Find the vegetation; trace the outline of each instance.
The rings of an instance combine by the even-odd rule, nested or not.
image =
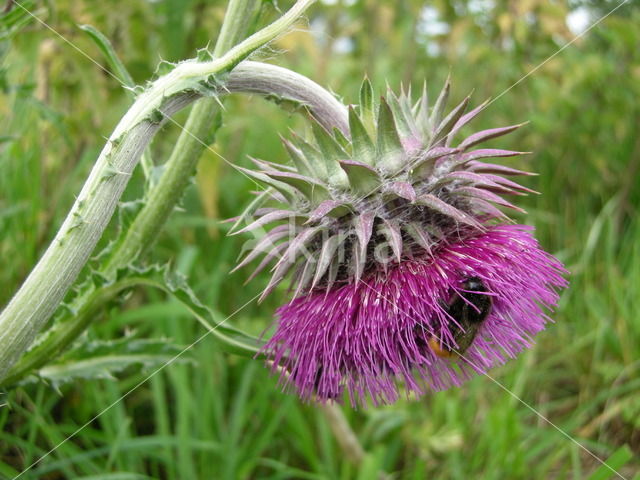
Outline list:
[[[402,479],[515,478],[632,478],[640,468],[640,320],[640,225],[639,214],[640,122],[640,7],[629,1],[572,44],[580,18],[595,22],[619,4],[611,1],[479,1],[343,1],[319,2],[307,13],[310,24],[281,38],[258,56],[306,75],[341,95],[345,103],[355,103],[364,72],[378,90],[403,84],[419,90],[425,78],[433,96],[451,74],[454,103],[472,91],[474,106],[491,97],[496,99],[473,124],[474,130],[530,120],[530,124],[500,141],[500,147],[534,152],[507,164],[541,173],[525,184],[543,194],[519,199],[529,213],[518,220],[535,225],[537,239],[569,267],[571,283],[549,328],[536,338],[536,345],[506,365],[455,389],[366,411],[341,407],[366,454],[354,462],[341,448],[323,410],[282,391],[261,362],[228,354],[181,303],[161,290],[138,288],[97,311],[85,341],[125,344],[170,338],[175,346],[190,346],[188,356],[146,379],[155,369],[126,368],[114,377],[61,384],[29,381],[0,395],[0,478],[12,478],[57,447],[20,478],[172,478],[369,479],[383,471]],[[0,305],[5,305],[53,238],[107,137],[131,103],[129,94],[113,78],[55,34],[14,6],[9,15],[0,16],[0,284]],[[146,258],[149,263],[169,264],[187,277],[191,288],[216,316],[257,335],[272,322],[272,312],[289,294],[281,287],[261,304],[252,301],[269,283],[266,272],[244,287],[248,271],[229,274],[246,238],[225,236],[229,226],[220,220],[237,215],[249,202],[254,184],[229,165],[249,166],[248,155],[278,162],[287,158],[277,134],[307,128],[304,120],[258,98],[232,96],[226,99],[221,128],[199,160],[194,182]],[[26,1],[22,4],[99,64],[108,66],[102,52],[79,24],[90,24],[108,38],[137,85],[152,78],[159,60],[176,61],[190,57],[218,35],[227,2],[220,0],[173,0],[112,2]],[[159,173],[181,131],[170,123],[157,136],[149,152]],[[277,18],[292,2],[264,2],[255,29]],[[125,203],[142,197],[146,177],[138,167],[125,193]],[[116,234],[118,223],[115,219],[97,248],[96,255]],[[174,119],[183,126],[189,112],[180,112]],[[605,459],[619,476],[593,458]],[[171,350],[157,350],[170,359]]]

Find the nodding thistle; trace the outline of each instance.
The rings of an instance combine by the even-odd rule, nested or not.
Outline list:
[[[234,226],[234,234],[273,226],[239,264],[238,269],[264,253],[256,273],[275,261],[263,298],[292,272],[293,300],[277,310],[277,329],[263,351],[303,399],[330,400],[346,389],[353,405],[392,402],[398,398],[397,378],[403,380],[407,390],[419,394],[461,384],[473,372],[482,373],[516,355],[547,322],[545,310],[556,306],[559,289],[566,286],[563,264],[541,249],[527,226],[507,224],[508,218],[498,206],[523,211],[503,197],[533,192],[506,177],[529,173],[484,160],[489,158],[518,156],[523,152],[475,147],[480,143],[516,130],[520,124],[477,132],[454,144],[457,133],[482,111],[486,103],[466,113],[469,97],[444,116],[449,89],[448,81],[432,108],[425,93],[413,104],[409,94],[389,92],[375,104],[369,81],[364,81],[359,108],[349,108],[350,139],[314,124],[314,142],[297,137],[283,141],[293,165],[284,165],[255,160],[258,170],[243,170],[267,186],[238,221],[252,220],[245,227]]]

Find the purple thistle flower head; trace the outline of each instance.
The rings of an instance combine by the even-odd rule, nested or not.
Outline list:
[[[542,250],[526,226],[511,225],[495,227],[464,239],[441,245],[432,255],[405,261],[368,274],[360,281],[296,299],[278,310],[278,329],[264,348],[277,366],[284,367],[283,381],[294,386],[301,398],[326,400],[341,396],[346,388],[353,405],[364,404],[369,396],[375,404],[394,402],[399,396],[397,381],[403,380],[407,391],[418,394],[459,385],[474,372],[481,374],[515,356],[532,342],[532,336],[541,331],[548,320],[544,310],[555,305],[558,298],[557,289],[565,286],[564,269],[556,259]],[[473,278],[485,287],[478,296],[484,296],[489,302],[473,302],[465,286]],[[464,352],[459,344],[465,334],[475,336]],[[456,303],[463,308],[451,309]]]
[[[444,389],[506,361],[530,344],[548,320],[545,312],[557,304],[557,291],[566,285],[562,264],[539,248],[528,226],[506,225],[507,216],[499,207],[521,210],[503,197],[532,191],[504,177],[529,173],[484,160],[488,158],[518,156],[522,152],[474,147],[482,142],[514,131],[518,125],[486,130],[470,135],[453,147],[455,135],[483,110],[484,104],[465,114],[468,97],[446,116],[443,109],[450,91],[448,83],[431,108],[424,94],[414,105],[405,93],[397,97],[391,92],[374,104],[370,83],[364,82],[359,109],[349,109],[349,138],[314,124],[314,143],[297,137],[284,143],[294,165],[280,165],[255,159],[260,171],[243,170],[268,186],[244,212],[231,230],[239,233],[274,226],[256,242],[236,269],[265,254],[254,275],[275,261],[263,298],[292,272],[293,300],[277,310],[277,329],[263,349],[274,369],[282,372],[281,383],[294,387],[303,399],[341,399],[346,390],[353,405],[393,402],[399,397],[398,381],[404,382],[407,394]]]

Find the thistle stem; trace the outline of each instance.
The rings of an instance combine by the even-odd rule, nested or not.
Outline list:
[[[365,456],[365,452],[358,439],[355,433],[351,428],[341,409],[335,403],[319,403],[318,407],[323,414],[331,430],[346,458],[352,463],[357,466],[361,465]]]
[[[211,86],[222,74],[229,71],[249,55],[287,30],[315,0],[299,0],[292,8],[276,21],[248,38],[220,57],[208,62],[189,61],[179,64],[173,71],[157,80],[136,101],[118,124],[99,156],[94,167],[71,210],[50,246],[0,316],[0,379],[4,378],[9,369],[29,346],[38,332],[53,313],[86,262],[106,227],[117,205],[119,199],[142,153],[165,119],[206,93],[217,94]]]
[[[185,131],[180,137],[160,179],[149,191],[145,204],[125,234],[121,243],[117,245],[98,271],[101,276],[111,280],[115,278],[117,270],[130,264],[147,250],[168,219],[189,183],[199,157],[205,147],[194,132],[211,135],[211,125],[204,124],[206,119],[212,120],[216,110],[208,114],[200,105],[204,105],[202,100],[193,107],[197,115],[188,119]],[[327,128],[346,128],[346,108],[326,90],[306,77],[283,68],[258,62],[244,61],[230,75],[223,89],[225,93],[255,93],[269,97],[293,101],[305,106],[309,113]],[[35,369],[41,367],[61,353],[83,332],[95,317],[94,313],[87,315],[88,309],[87,304],[94,302],[94,297],[104,295],[98,291],[103,288],[114,295],[119,292],[103,286],[97,291],[89,287],[74,299],[67,310],[76,313],[59,321],[66,327],[52,332],[43,343],[37,345],[14,365],[0,384],[7,385],[15,383]]]

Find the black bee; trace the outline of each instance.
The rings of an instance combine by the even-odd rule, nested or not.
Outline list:
[[[482,281],[476,277],[470,277],[461,284],[461,289],[466,291],[456,293],[446,306],[447,312],[460,326],[450,321],[449,329],[451,329],[456,346],[452,348],[444,344],[442,339],[431,336],[428,341],[428,345],[435,354],[440,357],[448,358],[464,354],[473,342],[482,324],[491,312],[493,303],[491,295],[477,292],[489,292]]]

